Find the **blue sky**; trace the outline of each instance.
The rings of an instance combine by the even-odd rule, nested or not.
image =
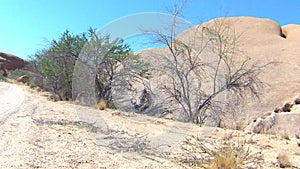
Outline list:
[[[66,29],[75,34],[87,31],[89,26],[98,29],[119,18],[133,14],[145,12],[158,12],[167,13],[175,0],[81,0],[0,0],[0,51],[14,54],[22,58],[26,58],[39,50],[47,46],[47,40],[57,39]],[[217,17],[223,16],[226,11],[229,12],[228,16],[251,16],[263,18],[269,18],[276,21],[281,25],[292,24],[300,24],[300,0],[288,0],[284,1],[274,0],[190,0],[184,9],[182,17],[194,24],[205,22]]]

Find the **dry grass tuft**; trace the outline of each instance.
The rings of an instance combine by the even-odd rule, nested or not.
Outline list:
[[[282,168],[286,168],[291,166],[291,163],[289,158],[287,154],[285,153],[280,153],[277,158],[277,161],[281,169]]]
[[[34,89],[38,92],[41,92],[43,90],[39,87],[37,87]]]
[[[214,158],[210,165],[210,168],[213,169],[221,169],[219,168],[225,169],[238,168],[238,166],[242,165],[241,161],[239,161],[238,156],[238,152],[237,152],[233,149],[230,147],[224,147],[223,149],[219,150],[214,154]]]
[[[195,137],[191,137],[184,142],[182,148],[186,154],[184,156],[182,162],[190,165],[195,167],[215,169],[229,169],[248,168],[249,166],[256,167],[260,167],[262,160],[262,154],[259,152],[253,153],[246,144],[245,141],[240,142],[231,140],[226,142],[214,143],[210,143],[204,146],[203,140]],[[214,146],[219,145],[220,146]]]
[[[283,133],[282,138],[286,140],[290,140],[290,136],[288,132],[287,131],[283,131],[285,132]]]
[[[100,111],[101,110],[105,110],[107,107],[107,103],[104,99],[100,99],[100,100],[97,105]]]

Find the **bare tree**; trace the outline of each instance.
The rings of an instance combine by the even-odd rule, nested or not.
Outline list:
[[[173,19],[169,34],[165,34],[160,31],[148,31],[147,33],[155,34],[156,42],[161,43],[166,46],[168,52],[159,56],[160,61],[158,66],[156,66],[155,70],[157,74],[164,77],[168,83],[162,83],[159,85],[166,97],[167,105],[171,111],[179,111],[185,121],[194,122],[201,125],[205,123],[208,119],[212,119],[218,123],[216,125],[220,126],[222,116],[228,109],[228,103],[225,99],[229,99],[228,95],[233,95],[241,99],[247,96],[258,98],[260,89],[263,85],[258,76],[261,71],[266,65],[260,66],[258,63],[254,62],[241,51],[239,49],[238,44],[239,36],[236,35],[233,25],[226,18],[215,19],[212,23],[201,25],[191,28],[192,32],[192,36],[187,36],[193,39],[187,39],[182,35],[177,37],[176,27],[180,24],[177,21],[185,3],[178,3],[174,6]]]

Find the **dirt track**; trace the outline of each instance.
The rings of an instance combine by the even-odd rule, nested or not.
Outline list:
[[[47,98],[42,96],[35,91],[31,90],[24,86],[2,83],[0,83],[1,112],[5,112],[7,118],[1,120],[0,127],[0,168],[184,168],[171,161],[154,155],[145,154],[139,155],[132,155],[130,152],[125,155],[116,151],[112,151],[108,148],[104,146],[99,146],[95,144],[94,139],[90,137],[89,133],[93,125],[79,120],[73,104],[62,102],[52,102],[47,100]],[[115,131],[119,135],[123,135],[119,131]],[[107,141],[106,145],[112,143]],[[112,137],[110,134],[106,137]]]
[[[7,83],[1,82],[0,83],[0,119],[3,118],[7,117],[8,115],[17,111],[23,103],[24,101],[24,93],[22,89],[13,85]]]

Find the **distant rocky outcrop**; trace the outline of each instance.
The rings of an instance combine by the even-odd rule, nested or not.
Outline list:
[[[12,70],[21,69],[28,69],[29,67],[29,62],[26,61],[14,55],[1,52],[0,53],[0,70],[2,70],[4,76],[7,76],[8,71]]]

